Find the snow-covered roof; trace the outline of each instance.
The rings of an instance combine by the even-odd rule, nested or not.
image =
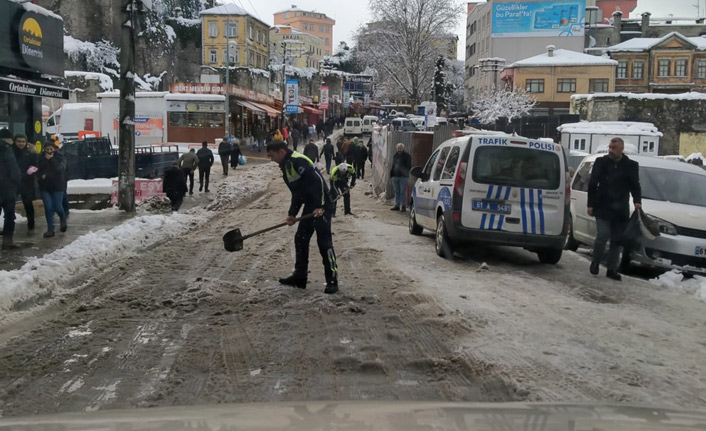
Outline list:
[[[87,80],[98,80],[101,88],[105,91],[109,91],[114,89],[113,81],[108,75],[101,73],[92,72],[76,71],[65,71],[64,74],[65,78],[72,77],[82,77]]]
[[[655,93],[637,93],[618,92],[614,93],[586,94],[575,94],[571,96],[571,100],[580,99],[592,100],[597,97],[605,98],[616,97],[624,97],[629,99],[648,100],[658,100],[662,99],[671,100],[706,100],[706,93],[692,92],[677,94]]]
[[[547,52],[542,54],[515,62],[508,66],[508,68],[532,67],[551,66],[617,66],[618,62],[609,58],[596,56],[562,49],[554,49],[551,58]]]
[[[623,135],[654,136],[661,137],[663,135],[654,124],[645,122],[625,122],[617,121],[595,122],[582,121],[578,123],[569,123],[561,125],[556,129],[561,133],[586,134],[600,134]]]
[[[604,49],[608,52],[640,52],[649,50],[655,46],[674,36],[691,43],[696,46],[696,50],[706,50],[706,37],[687,37],[677,32],[672,32],[660,38],[634,38]]]
[[[222,5],[213,7],[213,8],[206,9],[200,12],[200,15],[251,15],[245,9],[237,5],[232,3]]]
[[[275,15],[278,14],[288,12],[295,12],[310,13],[320,15],[324,18],[331,20],[333,20],[332,18],[328,17],[325,13],[319,12],[315,10],[310,10],[312,11],[302,9],[293,4],[291,8],[281,10],[274,13]]]

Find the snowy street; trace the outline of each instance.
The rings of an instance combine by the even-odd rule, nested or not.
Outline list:
[[[363,179],[352,191],[352,216],[342,216],[341,206],[332,224],[342,289],[336,295],[323,295],[324,277],[316,242],[312,240],[309,283],[306,291],[279,285],[276,278],[290,274],[294,259],[293,226],[245,240],[243,251],[226,253],[220,236],[236,226],[245,234],[283,221],[290,196],[275,165],[248,165],[220,182],[211,203],[179,213],[139,217],[77,243],[28,264],[20,270],[0,272],[0,349],[0,412],[2,417],[137,407],[308,400],[377,400],[625,402],[677,407],[706,407],[706,377],[705,306],[698,278],[680,288],[668,288],[669,276],[660,284],[626,276],[621,284],[590,275],[586,254],[566,252],[558,266],[541,265],[534,254],[518,249],[465,247],[452,262],[436,257],[431,233],[416,238],[408,233],[406,214],[389,211],[389,204],[366,194],[370,184]],[[65,267],[61,255],[70,253],[73,266]]]

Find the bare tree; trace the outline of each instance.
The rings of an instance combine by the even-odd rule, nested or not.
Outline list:
[[[433,84],[435,62],[445,36],[453,31],[459,18],[464,15],[461,6],[456,0],[369,0],[370,12],[379,19],[360,29],[357,35],[357,47],[363,60],[370,66],[381,72],[381,78],[394,84],[399,92],[416,104],[420,102],[424,94],[428,94]],[[384,86],[389,89],[389,85]]]
[[[497,90],[493,88],[482,93],[473,103],[473,114],[479,120],[481,124],[487,124],[494,123],[498,118],[505,117],[509,121],[522,115],[530,112],[537,103],[536,99],[534,98],[522,88],[518,88],[514,90],[502,88]]]

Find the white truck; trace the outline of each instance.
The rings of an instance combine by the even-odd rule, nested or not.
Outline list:
[[[61,142],[69,140],[77,139],[81,131],[99,131],[99,124],[100,120],[99,115],[99,103],[67,103],[55,111],[47,120],[46,134],[49,136],[56,135]]]

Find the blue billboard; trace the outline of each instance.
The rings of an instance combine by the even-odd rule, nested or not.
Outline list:
[[[508,3],[494,3],[492,10],[492,38],[513,37],[584,37],[584,24],[586,4],[585,0],[571,0],[569,1],[551,1]]]

